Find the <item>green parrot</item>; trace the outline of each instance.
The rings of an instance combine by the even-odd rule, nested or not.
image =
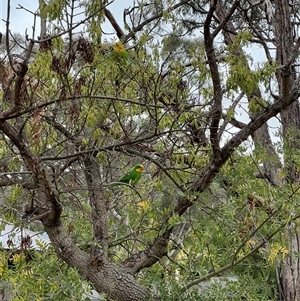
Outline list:
[[[142,164],[139,164],[135,165],[131,171],[130,171],[117,182],[119,182],[128,184],[133,185],[139,181],[142,175],[143,169],[144,169],[144,165]]]

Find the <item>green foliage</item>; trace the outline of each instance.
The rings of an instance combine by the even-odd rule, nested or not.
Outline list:
[[[91,16],[93,17],[89,19],[88,26],[89,35],[92,40],[99,41],[102,35],[101,27],[101,23],[103,23],[104,19],[104,14],[103,7],[108,2],[105,0],[101,1],[91,0],[93,1],[88,1],[83,3],[85,14],[87,16]]]
[[[233,42],[230,46],[231,51],[238,49],[239,47],[243,47],[249,45],[250,41],[253,37],[253,36],[250,31],[246,30],[242,31],[240,31],[236,36]]]
[[[226,62],[229,64],[230,68],[226,83],[228,90],[232,89],[236,91],[239,89],[247,95],[251,95],[257,88],[260,82],[267,86],[269,82],[271,77],[275,74],[275,64],[272,62],[267,62],[265,63],[254,71],[249,68],[250,63],[248,63],[252,61],[252,58],[244,53],[241,53],[241,48],[249,44],[249,40],[252,38],[251,34],[247,31],[243,32],[239,32],[235,38],[233,44],[228,47],[228,55],[226,58]],[[258,110],[262,110],[262,108],[257,108],[256,104],[264,105],[260,102],[265,102],[261,99],[255,101],[250,106],[250,111],[254,113]]]
[[[7,198],[7,201],[11,206],[16,205],[19,199],[22,198],[23,192],[23,190],[21,186],[20,186],[17,185],[12,188],[10,193]]]
[[[32,260],[28,262],[25,257],[24,253],[13,255],[13,262],[14,266],[12,269],[8,269],[4,262],[7,261],[7,257],[2,253],[0,269],[0,277],[8,283],[5,292],[11,294],[11,300],[56,300],[56,301],[69,299],[70,300],[83,300],[83,281],[80,279],[76,270],[68,268],[66,264],[57,259],[57,256],[50,250],[44,249],[41,252],[37,251],[34,252]]]
[[[247,58],[242,55],[237,57],[234,53],[232,56],[227,59],[231,67],[230,70],[230,74],[227,80],[227,88],[236,90],[239,88],[247,94],[251,94],[257,85],[258,81],[257,80],[257,74],[249,69],[245,64],[245,61],[247,61]]]
[[[55,21],[53,20],[61,19],[64,7],[66,5],[67,1],[50,0],[46,1],[41,0],[40,3],[40,12],[42,17],[45,18],[49,18],[50,21]]]
[[[295,182],[276,186],[265,177],[266,168],[282,169],[276,176],[283,184],[292,174],[281,168],[281,162],[277,154],[281,152],[286,168],[298,175],[300,153],[292,146],[299,141],[299,132],[291,128],[284,147],[279,143],[273,158],[267,149],[256,144],[236,147],[229,160],[210,177],[206,177],[220,159],[211,149],[212,117],[215,107],[214,88],[205,50],[204,38],[185,34],[185,27],[199,26],[195,20],[181,28],[179,17],[167,8],[175,1],[157,1],[140,7],[150,13],[161,11],[160,30],[167,21],[172,23],[172,34],[153,38],[160,31],[147,26],[128,43],[116,40],[101,41],[104,1],[79,1],[79,6],[74,8],[76,1],[52,1],[40,2],[40,14],[52,23],[50,33],[67,33],[53,39],[46,49],[37,51],[30,63],[28,73],[32,81],[23,92],[22,111],[8,119],[7,123],[15,129],[24,144],[20,151],[4,134],[0,142],[1,171],[8,184],[4,184],[1,206],[3,217],[18,224],[25,204],[44,204],[33,173],[29,173],[27,148],[45,175],[63,210],[62,220],[68,234],[81,249],[89,253],[98,242],[94,240],[94,214],[100,214],[92,203],[93,196],[101,203],[108,226],[108,260],[120,265],[133,256],[138,257],[143,250],[149,251],[155,240],[172,228],[172,234],[167,246],[168,254],[146,269],[142,269],[136,277],[139,282],[158,291],[163,300],[275,300],[276,274],[274,262],[285,260],[289,249],[281,235],[286,224],[293,223],[299,214],[299,184]],[[265,98],[254,96],[260,86],[270,91],[269,82],[274,78],[276,63],[268,62],[251,69],[252,58],[240,50],[250,45],[253,35],[248,31],[239,31],[232,45],[214,45],[221,85],[224,90],[222,108],[229,108],[219,122],[218,135],[221,148],[235,133],[229,126],[243,109],[251,117],[269,105]],[[13,300],[83,300],[82,282],[76,270],[68,267],[58,259],[51,248],[35,253],[29,269],[23,255],[15,258],[15,270],[8,270],[5,255],[0,256],[0,276],[12,284]],[[143,175],[133,188],[128,185],[113,186],[108,184],[119,180],[127,171],[140,162],[146,166]],[[80,39],[72,28],[76,23],[75,19],[64,28],[65,12],[71,12],[77,17],[88,17]],[[196,187],[196,181],[205,179],[209,184],[208,188]],[[173,212],[182,204],[191,206],[179,215]],[[94,160],[90,171],[85,165],[85,159]],[[200,283],[185,290],[185,286],[198,279]],[[241,101],[232,101],[238,92],[242,92]],[[10,101],[5,101],[2,109],[9,109]],[[186,15],[192,6],[182,8]],[[92,177],[92,186],[86,179]],[[146,13],[141,11],[141,21]]]

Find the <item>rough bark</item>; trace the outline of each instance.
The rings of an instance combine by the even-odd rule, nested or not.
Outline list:
[[[97,292],[104,292],[114,300],[130,301],[151,300],[158,300],[153,296],[149,296],[149,293],[146,288],[138,284],[132,275],[128,273],[128,269],[122,267],[104,260],[100,264],[99,260],[95,262],[93,257],[78,248],[71,239],[61,224],[53,226],[44,224],[45,228],[58,255],[60,257],[70,266],[76,268],[83,277],[93,283]]]
[[[295,301],[299,300],[300,296],[300,260],[298,255],[300,248],[300,239],[299,228],[290,227],[288,234],[287,232],[286,238],[289,248],[289,253],[282,264],[280,268],[281,272],[281,285],[280,290],[281,296],[281,300],[286,301]]]
[[[101,244],[101,249],[99,246],[94,249],[95,256],[100,256],[100,255],[105,257],[103,258],[107,258],[108,248],[108,233],[107,214],[106,203],[102,188],[101,177],[97,160],[91,155],[87,155],[83,160],[85,168],[85,173],[86,179],[89,195],[89,199],[92,211],[92,221],[94,236],[94,240],[97,244]]]
[[[275,21],[274,28],[275,26],[276,50],[276,61],[279,67],[276,73],[276,75],[279,87],[279,97],[284,100],[288,99],[290,92],[292,86],[296,76],[296,71],[294,65],[295,57],[291,56],[293,53],[293,44],[298,48],[298,44],[294,44],[293,31],[291,20],[289,5],[289,1],[285,0],[286,1],[274,1],[275,5]],[[293,129],[297,130],[300,128],[299,109],[299,103],[297,101],[281,112],[282,130],[283,137],[287,138],[290,134],[289,129]],[[295,146],[298,150],[299,146],[299,142]]]
[[[204,33],[205,49],[208,60],[209,67],[212,79],[214,91],[212,108],[211,111],[211,120],[209,128],[210,132],[210,140],[212,148],[214,159],[218,160],[220,156],[219,133],[219,123],[221,118],[222,108],[222,90],[220,76],[219,72],[213,44],[216,33],[210,33],[210,26],[215,9],[217,1],[213,1],[213,4],[212,4],[204,25]]]
[[[279,96],[284,102],[289,98],[291,91],[291,87],[295,84],[296,71],[293,65],[295,58],[292,54],[296,52],[293,48],[298,47],[298,43],[294,44],[293,31],[291,20],[290,9],[288,0],[275,0],[275,23],[274,21],[276,44],[276,60],[279,67],[276,74],[279,90]],[[300,273],[299,256],[294,254],[299,254],[300,250],[299,235],[299,226],[288,229],[287,240],[289,247],[289,253],[282,265],[282,273],[281,277],[282,291],[282,297],[284,301],[291,301],[300,300]],[[300,144],[299,136],[300,124],[299,104],[297,100],[293,104],[281,112],[282,132],[284,143],[284,148],[288,153],[292,149],[299,150]],[[291,183],[295,183],[299,182],[299,174],[291,156],[284,155],[285,164],[285,168],[288,176],[287,181]]]

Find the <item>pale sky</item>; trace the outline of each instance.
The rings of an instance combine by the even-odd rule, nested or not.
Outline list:
[[[25,34],[26,28],[30,38],[32,34],[32,28],[34,20],[33,14],[36,10],[38,6],[38,0],[10,0],[10,5],[11,9],[10,16],[10,27],[12,32],[17,32],[23,35]],[[108,8],[119,22],[119,24],[123,29],[123,13],[124,9],[129,7],[133,5],[133,0],[114,0],[114,2],[108,6]],[[6,28],[4,19],[5,21],[7,18],[7,0],[1,0],[0,14],[1,18],[0,28],[0,32],[5,33]],[[114,31],[108,22],[103,25],[103,30],[106,32],[111,33]],[[19,5],[23,6],[26,9],[20,9]],[[40,32],[36,32],[36,36],[38,36]],[[39,26],[39,19],[37,23]],[[28,11],[24,10],[27,9]],[[31,11],[32,13],[28,12]]]

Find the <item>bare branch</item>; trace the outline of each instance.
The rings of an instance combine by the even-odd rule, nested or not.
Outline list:
[[[125,35],[124,41],[126,42],[135,36],[136,33],[142,30],[145,26],[153,21],[157,20],[162,17],[165,13],[168,13],[172,11],[189,2],[189,0],[182,0],[182,1],[170,7],[166,10],[153,16],[141,23],[136,27],[134,27],[130,33],[126,36]]]
[[[110,2],[104,5],[92,14],[77,23],[66,30],[61,32],[57,34],[46,38],[42,38],[39,40],[33,40],[34,43],[43,43],[51,40],[62,36],[72,31],[81,25],[82,25],[99,13],[102,10],[113,2],[113,1]]]
[[[215,8],[216,3],[214,2],[211,7],[209,11],[204,25],[204,29],[205,49],[208,60],[208,64],[210,68],[210,71],[213,83],[214,93],[214,102],[212,106],[211,112],[210,135],[210,139],[212,146],[214,160],[219,160],[220,153],[219,138],[218,132],[220,119],[221,119],[222,109],[222,90],[221,83],[216,57],[215,55],[213,41],[214,43],[214,35],[210,33],[210,26]]]
[[[113,27],[114,28],[119,39],[122,40],[124,38],[125,34],[121,27],[120,27],[118,23],[110,11],[106,8],[104,9],[105,15],[110,22]]]

